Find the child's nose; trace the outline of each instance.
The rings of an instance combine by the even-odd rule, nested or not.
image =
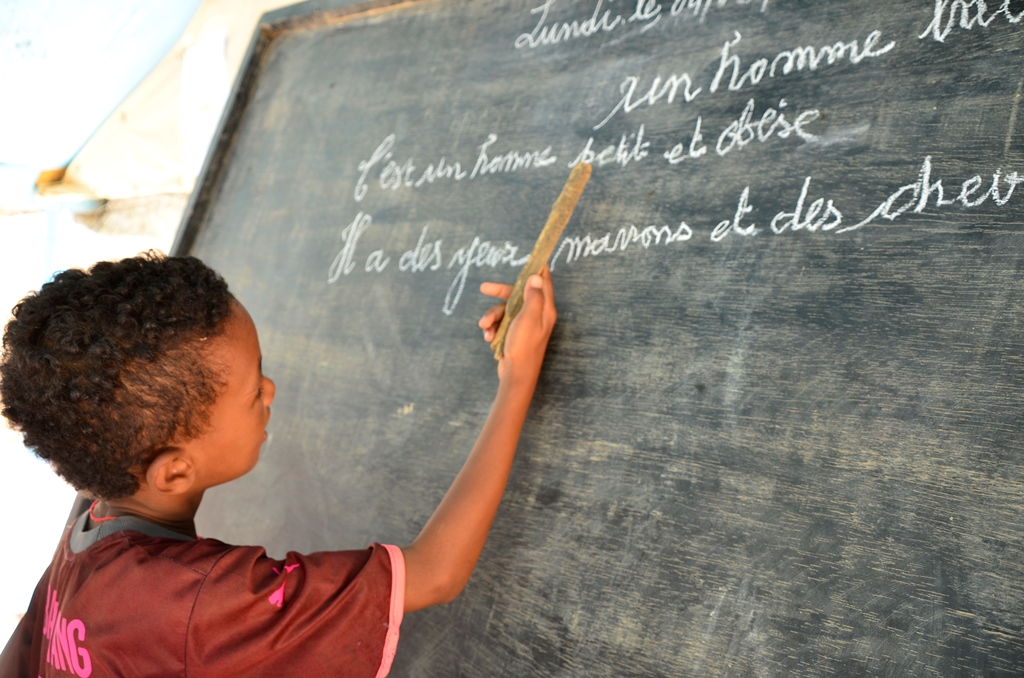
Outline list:
[[[273,401],[276,393],[276,386],[273,380],[267,377],[263,377],[264,381],[263,388],[263,403],[265,407],[269,407]]]

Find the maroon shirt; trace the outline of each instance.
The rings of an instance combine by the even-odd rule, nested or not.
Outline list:
[[[38,584],[29,609],[0,657],[0,678],[144,676],[343,676],[381,678],[387,674],[394,656],[404,605],[404,559],[398,547],[375,544],[366,550],[287,555],[283,561],[268,558],[262,548],[233,546],[211,539],[195,540],[133,517],[116,518],[86,532],[86,513],[63,536],[52,562]]]

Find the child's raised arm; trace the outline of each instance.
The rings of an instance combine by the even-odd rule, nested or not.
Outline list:
[[[405,612],[452,601],[463,589],[477,562],[505,488],[520,434],[539,374],[550,335],[557,316],[550,272],[546,266],[540,274],[531,277],[525,289],[523,307],[509,327],[503,357],[498,363],[499,385],[497,395],[481,432],[461,471],[415,541],[403,549],[406,566]],[[480,321],[485,340],[491,340],[504,312],[504,304],[499,304],[486,313]],[[486,294],[507,299],[512,286],[485,282],[480,289]]]

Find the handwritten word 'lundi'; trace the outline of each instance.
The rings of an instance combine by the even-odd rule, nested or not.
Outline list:
[[[674,0],[670,4],[656,0],[631,0],[625,4],[633,8],[628,17],[623,14],[615,13],[604,4],[606,0],[597,0],[592,12],[583,20],[576,19],[549,21],[549,15],[559,0],[544,0],[543,4],[529,10],[530,14],[539,16],[532,30],[517,36],[513,43],[516,49],[534,49],[546,46],[551,46],[574,40],[583,40],[614,31],[627,29],[633,26],[639,26],[639,34],[645,33],[659,22],[665,14],[675,17],[688,12],[698,18],[702,24],[711,7],[721,8],[731,4],[738,6],[753,5],[759,7],[763,14],[767,9],[770,0]]]

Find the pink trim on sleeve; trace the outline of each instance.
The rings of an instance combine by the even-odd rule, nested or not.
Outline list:
[[[399,547],[392,545],[383,545],[391,560],[392,582],[388,627],[381,663],[375,678],[384,678],[389,673],[397,648],[400,626],[404,613],[405,581],[405,568],[404,555]]]

